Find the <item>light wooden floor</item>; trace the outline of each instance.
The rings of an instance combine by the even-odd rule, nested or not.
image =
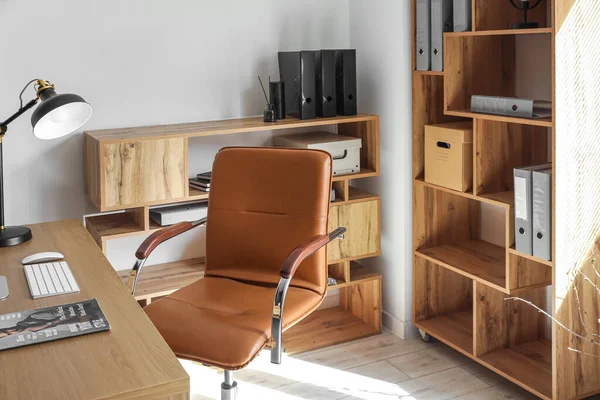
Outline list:
[[[537,399],[532,395],[446,346],[440,343],[428,344],[418,339],[402,340],[389,333],[384,334],[296,356],[284,358],[282,365],[277,366],[269,363],[269,354],[265,351],[247,368],[234,374],[239,387],[239,400],[278,399],[286,400],[309,399],[376,399],[435,400],[457,399],[462,400],[490,400]],[[191,362],[181,361],[191,377],[192,400],[220,399],[221,372]]]

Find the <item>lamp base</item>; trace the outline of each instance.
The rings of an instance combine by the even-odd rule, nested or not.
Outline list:
[[[540,27],[538,22],[522,22],[520,23],[513,23],[512,25],[512,29],[535,29]]]
[[[30,229],[26,227],[20,226],[14,226],[10,227],[6,227],[0,230],[0,247],[6,247],[18,245],[28,241],[32,239],[32,234]]]

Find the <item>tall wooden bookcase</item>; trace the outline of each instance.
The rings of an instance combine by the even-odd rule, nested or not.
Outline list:
[[[413,320],[418,328],[543,399],[580,399],[600,392],[600,276],[592,263],[600,242],[600,79],[600,64],[597,41],[600,36],[600,3],[579,0],[547,0],[530,14],[530,19],[541,22],[539,29],[511,30],[509,25],[523,18],[506,0],[472,0],[473,30],[468,32],[444,34],[444,72],[417,71],[415,67],[415,0],[413,0],[413,131]],[[546,261],[516,251],[514,247],[514,200],[512,168],[553,161],[553,261]],[[456,121],[473,121],[473,185],[465,194],[424,182],[424,125]],[[543,119],[526,119],[470,113],[470,99],[472,94],[523,97],[523,80],[534,80],[544,65],[551,69],[546,83],[554,104],[553,117]],[[545,48],[535,62],[524,63],[522,40],[535,37]],[[505,231],[503,243],[491,243],[482,238],[483,230]],[[546,310],[556,318],[553,323],[533,306]],[[503,217],[499,220],[487,218],[490,208]]]
[[[125,237],[146,235],[161,228],[149,218],[149,211],[152,206],[207,200],[209,193],[189,188],[188,177],[198,171],[189,171],[188,162],[189,138],[231,134],[251,134],[263,131],[275,131],[281,133],[286,130],[302,128],[327,129],[362,139],[361,169],[358,173],[333,177],[333,186],[336,196],[330,207],[329,231],[341,226],[347,227],[345,238],[328,245],[329,275],[337,280],[337,285],[330,285],[328,289],[339,289],[340,297],[339,306],[316,311],[284,334],[284,345],[290,354],[327,346],[375,334],[381,332],[381,275],[360,263],[359,259],[381,255],[380,232],[380,197],[353,186],[349,181],[379,175],[379,117],[372,115],[326,118],[303,121],[289,117],[274,123],[264,123],[261,117],[171,125],[94,131],[84,133],[85,177],[85,193],[102,214],[85,217],[86,228],[106,255],[108,241]],[[143,306],[203,277],[205,258],[198,258],[148,266],[144,268],[137,286],[136,298]],[[120,275],[125,282],[129,271],[125,270]]]

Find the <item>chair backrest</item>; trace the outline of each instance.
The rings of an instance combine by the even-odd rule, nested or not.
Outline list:
[[[332,163],[331,156],[326,152],[300,149],[235,147],[222,149],[217,155],[213,164],[206,232],[206,276],[217,276],[275,286],[279,280],[279,271],[288,254],[298,245],[317,235],[326,234],[330,201]],[[302,287],[324,295],[327,285],[327,262],[325,248],[303,261],[291,282],[291,286]]]

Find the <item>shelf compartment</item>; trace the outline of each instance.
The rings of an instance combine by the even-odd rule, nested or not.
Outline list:
[[[292,355],[330,346],[373,335],[380,333],[380,330],[365,322],[350,311],[339,306],[315,311],[287,331],[283,333],[283,341],[287,354]]]
[[[543,164],[549,161],[549,142],[548,128],[494,121],[476,120],[474,124],[475,172],[475,182],[476,194],[483,196],[499,196],[505,196],[504,200],[514,204],[514,198],[507,198],[514,188],[514,169],[522,166]]]
[[[499,290],[506,291],[506,253],[505,249],[482,240],[471,240],[452,244],[417,250],[416,255],[431,262],[435,263],[474,280],[493,286]]]
[[[525,98],[531,98],[548,101],[551,97],[551,71],[545,67],[535,74],[530,74],[527,61],[535,54],[535,60],[548,60],[544,65],[550,65],[552,45],[551,35],[522,35],[506,34],[504,35],[446,35],[444,39],[444,64],[445,68],[444,87],[444,106],[445,114],[460,117],[538,126],[552,127],[553,123],[552,118],[531,119],[471,112],[471,96],[479,95]]]
[[[473,357],[473,280],[418,257],[414,257],[413,291],[413,318],[416,326],[469,357]]]
[[[359,284],[373,280],[381,279],[382,275],[378,273],[373,269],[352,260],[349,264],[349,278],[345,279],[340,273],[340,269],[339,264],[335,264],[329,265],[330,276],[334,275],[340,276],[340,279],[337,285],[330,285],[328,289],[335,289]],[[332,272],[332,265],[336,272]]]
[[[550,400],[552,396],[552,342],[544,338],[536,341],[525,343],[515,347],[502,349],[488,354],[479,359],[482,364],[529,391],[542,398]]]
[[[146,208],[142,207],[141,208],[129,210],[122,212],[110,214],[97,215],[85,217],[85,224],[88,231],[100,247],[104,247],[102,243],[106,240],[110,239],[137,235],[145,231]]]
[[[528,304],[515,300],[506,300],[509,295],[500,292],[490,287],[476,283],[475,292],[475,353],[477,360],[516,383],[538,395],[550,396],[551,386],[551,350],[550,341],[546,340],[546,321],[544,315]],[[543,309],[546,307],[546,287],[520,290],[518,297],[530,302]]]
[[[473,0],[473,30],[477,31],[502,30],[506,30],[513,31],[508,29],[514,23],[523,21],[523,12],[516,9],[507,1]],[[546,27],[549,25],[547,19],[547,9],[553,2],[548,1],[546,8],[543,3],[541,6],[528,11],[528,20],[539,22],[541,27]],[[532,31],[535,29],[526,29]],[[525,30],[517,30],[520,31],[527,31]]]
[[[470,109],[460,109],[456,110],[446,110],[444,114],[448,115],[466,118],[480,119],[490,121],[494,121],[511,123],[535,126],[547,127],[550,128],[553,126],[553,122],[552,118],[540,118],[536,119],[522,118],[491,114],[475,113],[470,111]]]
[[[168,295],[175,291],[196,281],[204,276],[205,266],[205,259],[203,257],[193,259],[171,262],[144,267],[137,283],[135,297],[139,301],[147,301],[151,299]],[[130,270],[117,271],[120,278],[126,285]]]
[[[434,337],[471,358],[473,357],[473,313],[468,311],[461,311],[415,323],[417,327],[424,330]]]

